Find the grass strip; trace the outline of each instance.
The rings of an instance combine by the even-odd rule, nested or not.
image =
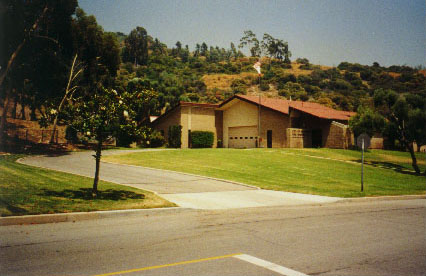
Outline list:
[[[150,192],[130,187],[115,184],[103,181],[99,182],[99,194],[97,198],[92,198],[91,191],[93,180],[90,178],[23,165],[14,162],[23,155],[4,155],[0,157],[0,216],[44,214],[109,210],[136,209],[149,208],[170,207],[175,205],[165,200]]]
[[[104,157],[107,161],[183,172],[235,181],[260,187],[265,189],[341,197],[350,197],[396,195],[425,194],[426,181],[424,176],[420,176],[406,170],[409,164],[406,164],[407,156],[399,153],[377,152],[369,152],[366,160],[371,163],[364,168],[364,192],[360,192],[360,182],[361,166],[357,163],[341,161],[355,161],[360,158],[358,151],[323,149],[251,149],[247,150],[229,149],[189,149],[187,150],[144,152]],[[310,157],[306,155],[321,156],[338,160],[334,160]],[[419,163],[424,170],[424,161]]]

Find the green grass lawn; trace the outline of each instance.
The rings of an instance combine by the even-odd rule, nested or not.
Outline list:
[[[89,178],[43,169],[36,168],[29,166],[16,163],[16,159],[23,156],[13,155],[8,155],[4,156],[0,156],[0,216],[57,213],[87,211],[108,210],[129,209],[163,207],[176,206],[150,192],[107,182],[100,181],[99,186],[99,195],[95,200],[91,196],[91,191],[93,180]]]
[[[360,192],[360,178],[361,168],[360,164],[344,162],[338,160],[357,162],[360,158],[360,152],[349,150],[317,149],[252,149],[248,150],[230,149],[190,149],[186,150],[143,152],[104,157],[106,161],[164,169],[201,175],[236,181],[260,187],[266,189],[333,196],[346,197],[415,194],[425,194],[426,184],[425,176],[419,176],[405,169],[410,169],[411,160],[408,153],[374,150],[366,153],[366,160],[370,165],[365,166],[364,192]],[[424,154],[423,159],[419,160],[420,166],[424,172],[425,165]],[[314,156],[336,159],[332,160],[320,158]]]

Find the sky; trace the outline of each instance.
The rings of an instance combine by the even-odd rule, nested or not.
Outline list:
[[[397,65],[426,66],[426,0],[244,0],[79,0],[79,5],[86,13],[95,15],[99,24],[107,31],[128,33],[137,26],[144,27],[153,38],[157,38],[169,47],[173,47],[178,40],[193,50],[196,44],[206,42],[208,46],[217,46],[229,49],[231,41],[237,46],[245,30],[252,30],[260,41],[266,32],[274,37],[288,42],[293,61],[299,57],[308,58],[312,64],[335,66],[344,61],[369,65],[376,61],[383,66]]]

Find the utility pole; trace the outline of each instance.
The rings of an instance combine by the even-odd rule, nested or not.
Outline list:
[[[364,138],[362,138],[362,152],[361,169],[361,192],[363,192],[364,188],[363,190],[364,178],[364,149],[365,145]]]
[[[259,73],[258,77],[259,83],[259,94],[258,111],[258,148],[262,147],[261,146],[261,93],[260,84],[261,76]]]
[[[261,146],[261,91],[260,87],[261,75],[261,63],[259,58],[259,61],[255,63],[253,67],[255,68],[258,73],[258,81],[259,87],[258,94],[259,92],[258,110],[258,138],[257,147],[260,148]]]

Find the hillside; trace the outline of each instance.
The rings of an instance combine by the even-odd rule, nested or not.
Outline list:
[[[254,69],[250,66],[245,65],[242,72],[236,73],[208,73],[202,75],[201,80],[206,86],[206,92],[215,95],[231,95],[235,93],[258,95],[259,91],[267,97],[277,97],[290,98],[298,100],[319,102],[331,107],[344,110],[356,111],[359,105],[372,106],[372,95],[375,89],[392,89],[399,93],[408,93],[425,94],[425,76],[423,71],[419,71],[405,66],[392,66],[388,68],[377,66],[370,66],[343,62],[337,67],[332,67],[310,64],[307,59],[297,59],[304,63],[294,62],[284,66],[275,61],[263,58],[262,75],[260,89],[258,76]],[[238,65],[242,63],[237,60],[230,63]]]
[[[244,72],[237,74],[206,74],[202,76],[202,81],[206,84],[207,90],[218,91],[227,91],[232,92],[234,87],[233,88],[233,84],[244,83],[246,84],[246,94],[251,95],[258,95],[259,91],[259,82],[258,75],[253,69],[253,72]],[[287,74],[291,74],[297,77],[301,75],[310,75],[313,71],[313,69],[299,69],[303,64],[295,62],[291,62],[291,68],[282,69]],[[263,95],[270,97],[279,97],[278,92],[276,85],[270,84],[268,90],[262,92]],[[321,70],[325,70],[332,69],[332,67],[319,65],[313,65],[314,68],[320,68]],[[265,59],[265,62],[269,63],[269,59]]]

